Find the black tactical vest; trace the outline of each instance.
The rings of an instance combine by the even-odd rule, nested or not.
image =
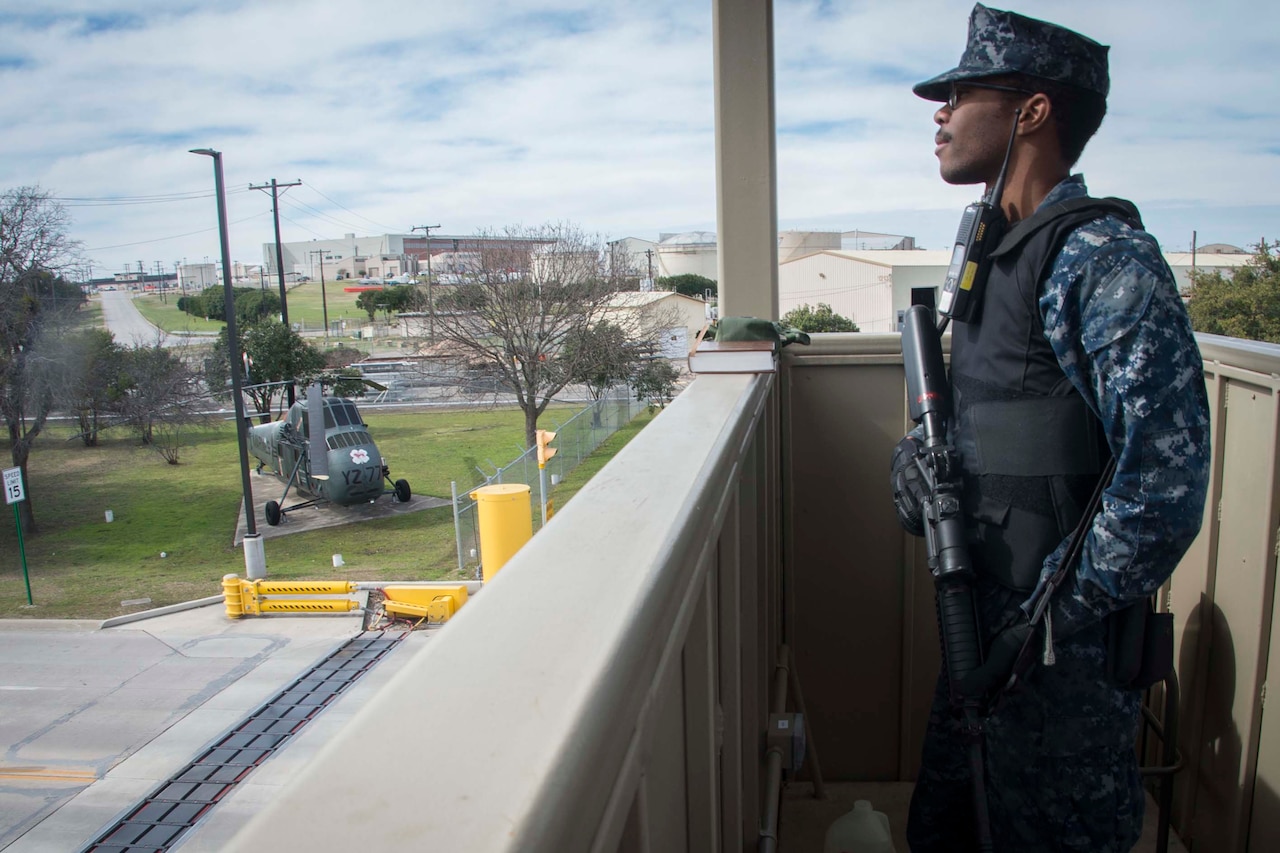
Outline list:
[[[1085,197],[1050,206],[1011,227],[993,253],[991,269],[978,315],[972,322],[953,324],[951,371],[954,404],[953,435],[964,473],[966,517],[974,566],[1010,588],[1029,591],[1037,585],[1044,559],[1074,530],[1110,452],[1099,421],[1063,373],[1045,336],[1038,304],[1039,288],[1069,233],[1082,224],[1112,213],[1140,229],[1140,215],[1129,201]]]

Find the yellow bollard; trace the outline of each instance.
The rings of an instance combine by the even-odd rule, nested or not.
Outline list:
[[[491,580],[505,564],[532,536],[531,497],[530,486],[523,484],[498,484],[480,487],[471,493],[472,499],[477,501],[480,547],[484,582]]]
[[[228,574],[223,577],[222,583],[226,615],[234,619],[242,617],[244,613],[241,591],[241,583],[239,577],[235,574]]]

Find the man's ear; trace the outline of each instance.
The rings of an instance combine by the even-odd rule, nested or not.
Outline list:
[[[1044,93],[1036,93],[1023,103],[1021,116],[1019,120],[1019,134],[1024,136],[1038,132],[1045,127],[1053,116],[1052,103]]]

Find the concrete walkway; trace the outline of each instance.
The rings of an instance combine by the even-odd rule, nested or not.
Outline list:
[[[0,620],[0,848],[8,853],[76,851],[248,714],[364,627],[361,615],[275,615],[230,621],[220,603],[101,630],[96,622],[41,620]],[[203,820],[199,827],[171,849],[217,850],[259,801],[284,782],[408,657],[406,648],[426,641],[431,632],[419,632],[409,638],[309,724],[290,745],[249,776]]]

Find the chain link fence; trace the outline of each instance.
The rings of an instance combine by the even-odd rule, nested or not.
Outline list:
[[[635,399],[629,387],[623,386],[611,390],[608,394],[562,423],[556,422],[557,411],[548,411],[540,418],[539,427],[556,433],[556,437],[550,446],[558,451],[545,465],[548,499],[554,487],[608,438],[647,406],[646,402]],[[477,502],[471,497],[476,488],[496,484],[526,484],[530,489],[534,532],[541,527],[542,488],[535,446],[469,489],[459,490],[456,482],[452,483],[455,527],[459,572],[480,577],[480,546]]]

